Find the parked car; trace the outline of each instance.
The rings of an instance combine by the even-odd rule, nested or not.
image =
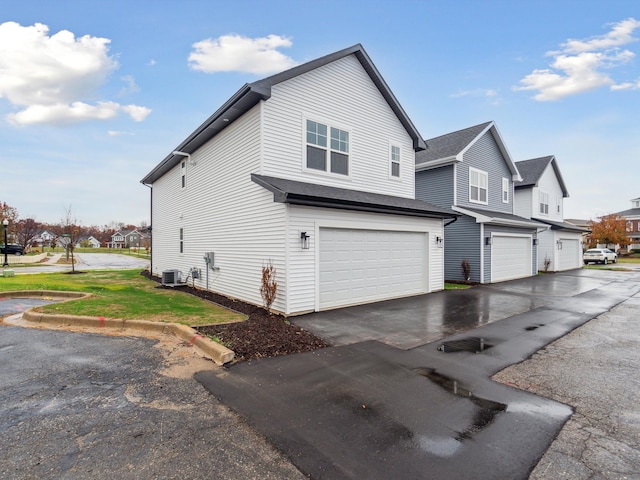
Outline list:
[[[601,263],[606,264],[610,262],[615,263],[617,262],[617,254],[613,251],[609,249],[605,248],[595,248],[593,249],[588,249],[583,255],[583,261],[585,265],[592,263]]]
[[[6,247],[6,252],[7,254],[11,254],[19,256],[23,254],[23,249],[21,245],[15,244],[8,244]],[[5,252],[5,245],[1,243],[0,248],[0,254],[4,254]]]

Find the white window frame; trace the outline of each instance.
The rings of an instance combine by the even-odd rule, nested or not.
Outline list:
[[[181,188],[184,190],[186,187],[186,159],[181,162],[181,171],[180,169],[181,177]]]
[[[397,180],[401,178],[401,165],[402,151],[400,146],[396,144],[389,144],[389,178]],[[397,165],[397,175],[394,174],[394,165]]]
[[[325,121],[308,118],[304,118],[303,124],[304,138],[304,164],[303,169],[308,172],[327,174],[335,177],[344,178],[350,178],[352,169],[351,166],[351,147],[352,135],[350,130],[343,127],[337,126]],[[325,145],[308,141],[308,122],[313,122],[326,128]],[[308,161],[307,157],[308,147],[312,147],[325,152],[325,168],[324,170],[308,166]],[[346,155],[347,167],[347,173],[332,172],[332,153],[340,155]],[[336,132],[346,134],[346,150],[340,148],[345,141],[342,137],[337,139],[332,135]],[[339,148],[334,148],[336,140],[339,144]]]
[[[548,215],[549,213],[549,195],[548,193],[543,191],[539,191],[539,206],[538,210],[540,214],[544,215]]]
[[[504,177],[502,179],[502,202],[506,204],[510,203],[509,202],[509,179]]]
[[[184,254],[184,229],[185,228],[181,227],[179,229],[179,252],[180,254]]]
[[[473,167],[469,167],[469,201],[472,203],[488,205],[488,173],[485,171],[477,169]],[[472,174],[474,173],[478,175],[478,183],[474,185],[472,182]],[[474,199],[472,193],[474,188],[478,189],[477,190],[477,199]],[[481,193],[483,189],[485,192],[485,200],[481,200],[482,196]],[[484,177],[484,182],[481,181]],[[484,186],[481,184],[484,183]]]

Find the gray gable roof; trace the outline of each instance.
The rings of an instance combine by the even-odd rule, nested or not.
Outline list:
[[[478,125],[429,139],[424,141],[427,146],[426,150],[416,152],[416,170],[418,171],[458,162],[462,162],[464,154],[477,140],[487,133],[492,135],[511,173],[514,180],[519,180],[520,176],[518,170],[509,153],[497,129],[495,122],[489,121]]]
[[[268,100],[271,96],[271,87],[275,85],[353,54],[357,58],[412,139],[414,149],[419,150],[427,147],[421,136],[380,74],[361,44],[357,44],[350,47],[297,66],[285,71],[245,85],[181,143],[172,150],[191,154],[262,100]],[[140,181],[144,184],[151,184],[183,160],[183,156],[172,153],[164,158],[156,167]]]
[[[455,157],[462,153],[467,147],[481,135],[492,122],[487,122],[482,124],[467,128],[429,139],[425,141],[427,148],[424,150],[416,153],[416,164]]]
[[[563,197],[569,197],[567,189],[559,169],[555,156],[552,155],[548,156],[515,162],[523,181],[514,183],[514,188],[519,189],[537,186],[540,179],[549,164],[551,164],[553,168],[563,193]]]
[[[531,219],[508,213],[467,207],[454,207],[454,210],[473,217],[480,223],[488,223],[502,225],[507,225],[515,227],[529,228],[547,228],[546,224],[542,223],[536,219]]]
[[[636,216],[640,216],[640,208],[631,208],[633,209],[628,209],[620,212],[616,212],[616,216],[617,215],[625,217]]]
[[[426,202],[414,199],[326,186],[291,180],[255,174],[251,174],[251,180],[274,194],[274,201],[281,203],[372,212],[436,218],[455,218],[460,215],[449,210],[440,208]]]

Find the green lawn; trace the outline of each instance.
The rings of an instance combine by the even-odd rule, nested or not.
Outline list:
[[[97,316],[108,318],[119,318],[180,323],[193,326],[244,320],[244,315],[229,311],[199,298],[180,291],[179,289],[156,289],[157,284],[140,275],[138,270],[125,270],[123,271],[93,271],[74,275],[64,273],[19,275],[12,277],[0,277],[0,292],[12,290],[50,290],[86,292],[93,293],[95,297],[58,304],[48,305],[40,308],[41,312],[49,313]]]
[[[619,257],[618,259],[618,263],[623,263],[640,264],[640,258],[634,257]]]

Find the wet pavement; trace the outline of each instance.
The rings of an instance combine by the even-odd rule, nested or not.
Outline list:
[[[57,300],[38,298],[10,298],[2,297],[2,293],[0,291],[0,319],[12,314],[21,313],[30,308],[54,303]]]
[[[0,478],[14,480],[53,479],[137,480],[142,479],[301,479],[306,478],[278,452],[226,407],[218,402],[193,379],[191,362],[200,362],[199,369],[216,367],[194,355],[192,348],[177,345],[173,336],[165,341],[122,336],[118,337],[83,333],[43,330],[0,325]]]
[[[528,279],[361,307],[310,315],[294,322],[307,328],[314,321],[317,334],[324,327],[330,340],[342,338],[330,323],[341,323],[346,335],[352,329],[356,333],[334,347],[307,353],[249,362],[195,375],[200,383],[249,422],[306,474],[314,478],[348,479],[363,478],[437,478],[510,479],[527,478],[572,413],[570,406],[490,380],[493,374],[526,359],[545,346],[640,292],[640,272],[578,270],[561,274],[541,275]],[[482,353],[438,350],[443,343],[475,339],[486,346]],[[411,332],[403,338],[398,332]]]
[[[121,254],[103,253],[82,253],[75,255],[76,264],[75,269],[80,271],[89,270],[133,269],[144,269],[149,267],[150,263],[148,259],[139,258]],[[14,271],[16,275],[42,273],[53,273],[71,271],[71,265],[43,263],[36,266],[20,267],[11,267]],[[58,258],[63,257],[59,253]]]

